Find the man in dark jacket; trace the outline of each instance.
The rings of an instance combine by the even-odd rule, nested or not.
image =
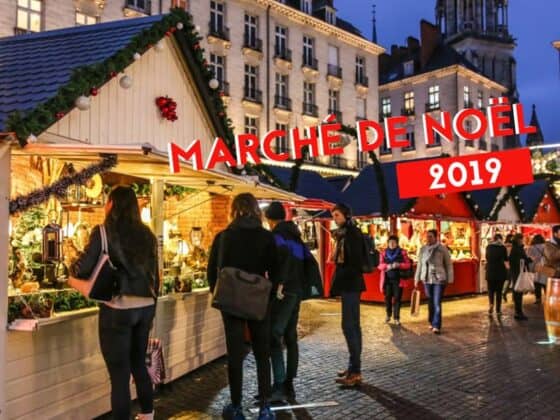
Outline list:
[[[347,344],[350,355],[348,369],[338,373],[339,378],[335,382],[345,386],[357,386],[361,384],[361,364],[362,336],[360,322],[360,295],[365,289],[365,283],[363,278],[362,269],[364,262],[364,241],[362,233],[354,223],[351,216],[351,209],[343,204],[337,204],[332,211],[333,218],[338,227],[333,233],[336,244],[331,260],[336,264],[336,268],[330,292],[331,297],[341,296],[342,302],[342,328]]]
[[[283,401],[289,399],[295,399],[295,393],[293,381],[297,374],[299,356],[297,330],[300,305],[303,293],[304,277],[304,262],[306,258],[313,258],[307,247],[303,244],[298,227],[292,221],[285,221],[286,213],[283,205],[279,202],[272,202],[265,212],[265,215],[274,235],[277,248],[276,270],[274,274],[274,281],[278,286],[271,308],[272,337],[271,346],[271,357],[274,381],[272,397],[271,402]],[[287,366],[285,366],[282,348],[282,339],[287,349]]]

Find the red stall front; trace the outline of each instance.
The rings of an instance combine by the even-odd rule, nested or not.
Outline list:
[[[386,246],[389,234],[396,234],[399,238],[399,245],[407,251],[413,262],[415,268],[419,249],[425,242],[426,232],[431,229],[437,229],[440,234],[441,241],[449,248],[453,263],[454,273],[454,283],[448,286],[445,292],[445,296],[453,296],[476,293],[478,285],[478,264],[476,227],[474,214],[463,194],[449,194],[444,197],[424,197],[417,199],[413,208],[404,215],[392,217],[387,220],[380,218],[371,218],[361,217],[357,219],[363,233],[369,233],[375,241],[376,246],[381,252]],[[376,269],[373,273],[365,274],[366,290],[362,295],[362,300],[369,302],[384,302],[384,297],[380,287],[380,272]],[[325,292],[328,297],[335,265],[327,261],[324,271],[325,275]],[[409,300],[413,281],[410,280],[411,287],[404,290],[403,300]],[[324,245],[329,248],[324,252],[328,255],[332,248],[332,240],[325,240]]]

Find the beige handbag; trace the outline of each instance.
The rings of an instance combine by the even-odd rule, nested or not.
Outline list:
[[[420,311],[421,295],[420,290],[419,290],[415,288],[412,292],[411,297],[411,316],[416,317],[420,315]]]

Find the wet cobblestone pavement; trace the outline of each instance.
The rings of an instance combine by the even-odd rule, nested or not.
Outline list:
[[[547,340],[541,306],[533,305],[534,297],[526,297],[526,313],[531,319],[523,324],[513,320],[511,304],[506,306],[501,322],[487,314],[487,301],[483,296],[444,302],[443,334],[437,337],[429,331],[425,317],[427,309],[423,304],[420,318],[410,318],[407,307],[403,307],[402,327],[384,324],[384,308],[376,305],[362,305],[363,353],[362,359],[364,384],[357,389],[342,389],[333,382],[337,370],[345,368],[347,361],[346,347],[340,328],[340,304],[334,301],[318,301],[304,304],[299,328],[304,336],[300,343],[300,371],[296,381],[297,401],[301,403],[336,401],[337,406],[279,412],[278,419],[457,419],[474,418],[497,419],[560,419],[560,347],[537,343]],[[220,359],[166,386],[156,401],[156,418],[181,420],[220,418],[221,409],[229,400],[224,359]],[[255,414],[249,412],[251,398],[256,392],[254,360],[250,354],[246,360],[244,396],[247,418],[256,418]]]

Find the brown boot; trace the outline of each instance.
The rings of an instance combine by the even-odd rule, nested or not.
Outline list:
[[[337,379],[336,382],[341,385],[345,387],[351,387],[360,386],[362,381],[362,377],[361,374],[350,374],[346,377]]]

